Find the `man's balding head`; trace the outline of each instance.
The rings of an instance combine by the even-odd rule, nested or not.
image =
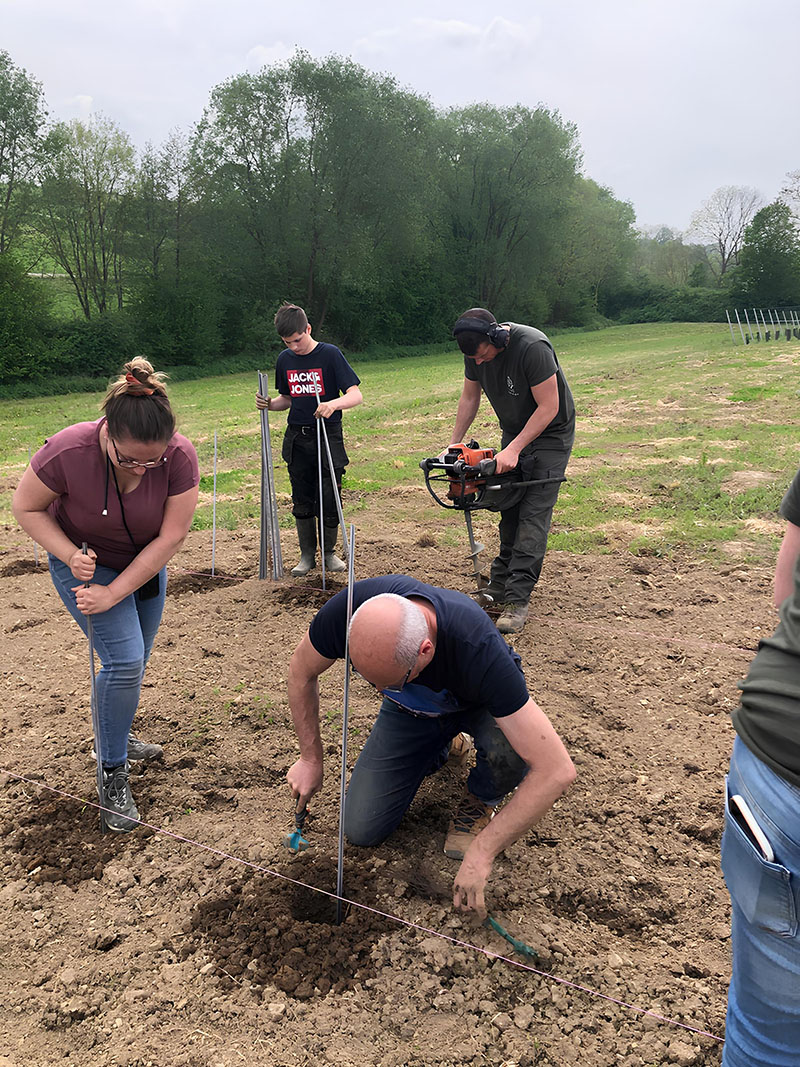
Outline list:
[[[359,674],[380,689],[397,687],[416,662],[423,642],[430,637],[424,610],[408,599],[393,593],[382,593],[365,601],[354,614],[350,626],[350,659]]]

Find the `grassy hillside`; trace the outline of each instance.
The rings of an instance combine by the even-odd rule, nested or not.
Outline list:
[[[796,421],[800,343],[795,341],[735,347],[725,326],[661,323],[610,328],[599,332],[567,332],[555,338],[558,354],[574,393],[578,411],[576,445],[551,538],[552,547],[576,551],[621,544],[633,552],[665,554],[684,546],[704,555],[724,554],[769,559],[781,529],[776,508],[798,464]],[[437,453],[448,443],[463,373],[456,349],[451,352],[379,362],[352,360],[362,380],[365,404],[343,416],[350,461],[345,483],[351,517],[387,487],[423,484],[418,459]],[[259,421],[254,407],[255,375],[246,374],[173,384],[171,395],[183,432],[196,443],[204,476],[196,526],[210,525],[214,430],[219,437],[217,522],[228,528],[259,521]],[[35,450],[49,434],[74,421],[96,417],[101,395],[80,394],[0,403],[0,461],[5,489],[0,495],[0,519],[10,524],[10,490],[25,467],[29,447]],[[472,431],[482,445],[500,446],[497,424],[485,400]],[[285,466],[278,460],[285,414],[270,416],[278,493],[289,493]],[[281,521],[292,522],[287,508]]]

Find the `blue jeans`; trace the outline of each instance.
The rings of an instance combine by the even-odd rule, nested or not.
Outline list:
[[[722,842],[722,867],[732,902],[732,978],[729,992],[723,1067],[795,1067],[800,1061],[800,938],[797,931],[800,912],[800,790],[771,770],[736,737],[727,784],[724,834]],[[730,796],[741,793],[773,848],[775,862],[769,862],[731,814]]]
[[[93,615],[92,621],[95,650],[102,665],[96,682],[101,752],[104,766],[111,767],[125,763],[127,756],[127,741],[138,704],[142,679],[163,611],[166,589],[166,567],[159,574],[159,595],[142,601],[137,590],[106,612]],[[69,567],[51,555],[49,561],[51,576],[56,590],[67,608],[86,635],[88,629],[87,618],[77,607],[72,587],[79,585]],[[94,584],[108,585],[119,575],[118,571],[98,565],[93,580]]]
[[[429,717],[415,716],[399,708],[394,701],[384,697],[376,721],[353,769],[346,797],[344,821],[345,834],[352,844],[370,847],[381,842],[397,828],[424,778],[438,770],[447,760],[451,740],[462,730],[474,738],[477,752],[476,766],[471,770],[467,784],[471,793],[488,804],[496,805],[521,782],[528,770],[527,764],[518,756],[498,727],[495,719],[485,709]]]

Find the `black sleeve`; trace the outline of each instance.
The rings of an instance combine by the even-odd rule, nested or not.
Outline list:
[[[780,506],[780,514],[791,523],[800,527],[800,471],[798,471],[784,496]]]

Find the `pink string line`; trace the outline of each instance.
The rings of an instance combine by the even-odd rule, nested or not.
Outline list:
[[[492,959],[500,960],[521,970],[530,972],[553,982],[604,1000],[626,1009],[721,1043],[724,1038],[614,997],[584,985],[572,982],[513,959],[463,940],[457,939],[433,929],[310,885],[268,868],[225,852],[214,847],[138,819],[133,821],[159,834],[204,850],[225,859],[297,886],[317,893],[406,927],[437,937],[454,945],[472,950]],[[17,780],[101,811],[111,811],[98,803],[66,792],[12,771],[0,768],[0,773],[5,773]]]

